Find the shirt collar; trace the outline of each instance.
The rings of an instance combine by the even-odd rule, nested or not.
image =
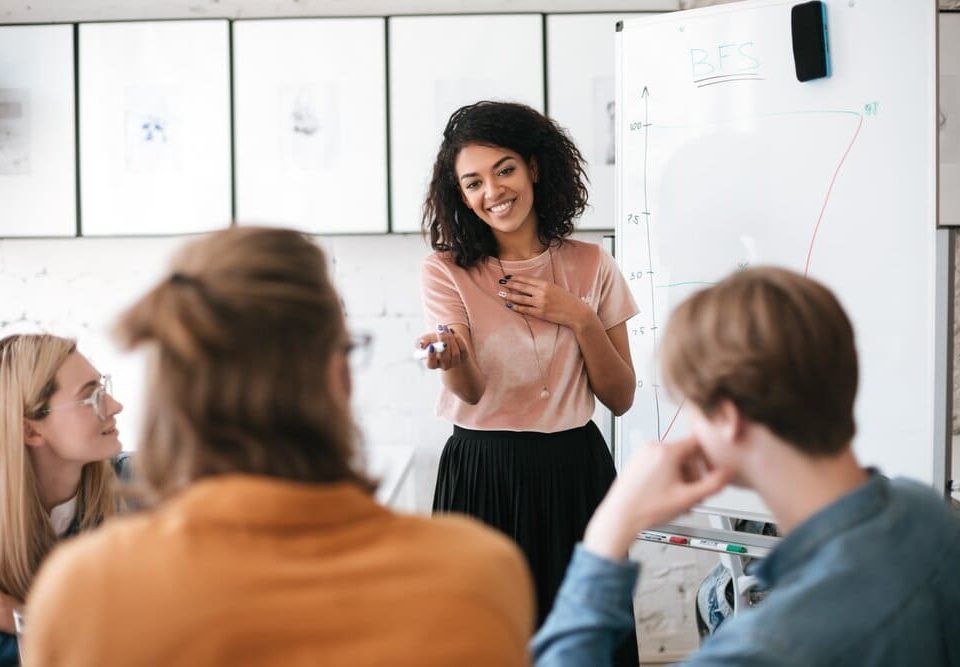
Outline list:
[[[69,530],[76,516],[78,500],[78,493],[68,500],[55,506],[50,510],[49,517],[50,524],[54,532],[57,537],[63,537]]]
[[[819,511],[801,524],[782,540],[778,546],[756,567],[755,574],[766,587],[771,587],[794,570],[808,563],[815,552],[832,539],[880,512],[890,498],[889,480],[873,468],[868,468],[869,478],[865,483]]]
[[[352,483],[309,484],[262,476],[231,474],[202,479],[195,482],[164,505],[168,508],[181,510],[191,522],[214,524],[231,524],[263,528],[327,527],[368,519],[390,517],[389,510],[377,504],[369,493]]]

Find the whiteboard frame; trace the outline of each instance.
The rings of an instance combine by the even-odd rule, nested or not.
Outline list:
[[[9,90],[0,101],[20,106],[21,119],[0,118],[0,132],[24,133],[23,144],[4,150],[0,146],[0,170],[11,173],[0,173],[0,199],[3,203],[0,218],[0,238],[51,237],[75,237],[77,232],[75,65],[74,58],[75,31],[73,25],[0,25],[0,89]],[[25,155],[26,163],[20,161]]]

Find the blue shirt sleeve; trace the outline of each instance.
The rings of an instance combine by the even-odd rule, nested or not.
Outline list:
[[[17,667],[19,663],[18,644],[15,635],[0,632],[0,667]]]
[[[640,564],[629,561],[616,562],[592,554],[578,544],[549,616],[532,641],[531,648],[535,667],[586,666],[609,665],[616,646],[634,625],[632,606],[633,591],[639,576]]]

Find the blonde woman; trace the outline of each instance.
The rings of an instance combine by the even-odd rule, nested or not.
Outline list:
[[[527,665],[527,644],[533,623],[532,585],[521,554],[508,539],[465,517],[426,518],[400,515],[374,503],[371,483],[356,464],[358,436],[350,410],[350,380],[347,358],[357,341],[347,334],[339,297],[328,278],[324,254],[306,237],[290,230],[235,227],[192,242],[174,261],[171,274],[130,309],[118,324],[121,338],[130,347],[146,347],[152,356],[147,413],[136,466],[159,502],[152,510],[116,521],[59,549],[44,567],[27,603],[26,655],[41,665],[350,665]]]
[[[60,538],[94,527],[117,510],[114,467],[110,460],[119,454],[121,446],[114,416],[123,408],[109,393],[109,383],[76,348],[74,341],[50,335],[11,335],[0,340],[0,531],[0,665],[16,664],[18,655],[11,610],[21,607],[40,563]],[[112,463],[122,467],[121,456]]]

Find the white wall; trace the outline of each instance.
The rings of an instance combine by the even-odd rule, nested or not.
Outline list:
[[[440,379],[409,360],[413,341],[423,326],[419,297],[418,263],[429,250],[418,235],[324,237],[319,239],[334,265],[333,275],[346,303],[350,327],[374,334],[374,353],[370,366],[356,377],[355,406],[367,443],[394,448],[413,448],[414,462],[403,505],[419,512],[429,512],[439,454],[451,427],[432,414]],[[118,353],[107,332],[116,313],[162,275],[167,260],[186,237],[144,238],[36,240],[0,240],[0,336],[16,331],[41,329],[78,338],[81,350],[93,358],[102,371],[114,373],[116,393],[127,406],[119,421],[124,443],[135,448],[143,374],[142,360]],[[349,3],[333,0],[148,0],[112,3],[106,0],[7,0],[0,8],[0,23],[58,22],[138,19],[281,16],[394,15],[399,13],[656,11],[692,6],[696,0],[394,0],[356,0]],[[718,559],[705,552],[641,542],[631,554],[644,565],[636,600],[642,659],[646,662],[676,660],[697,646],[692,604],[702,577]],[[595,234],[580,237],[597,242],[600,238]]]

